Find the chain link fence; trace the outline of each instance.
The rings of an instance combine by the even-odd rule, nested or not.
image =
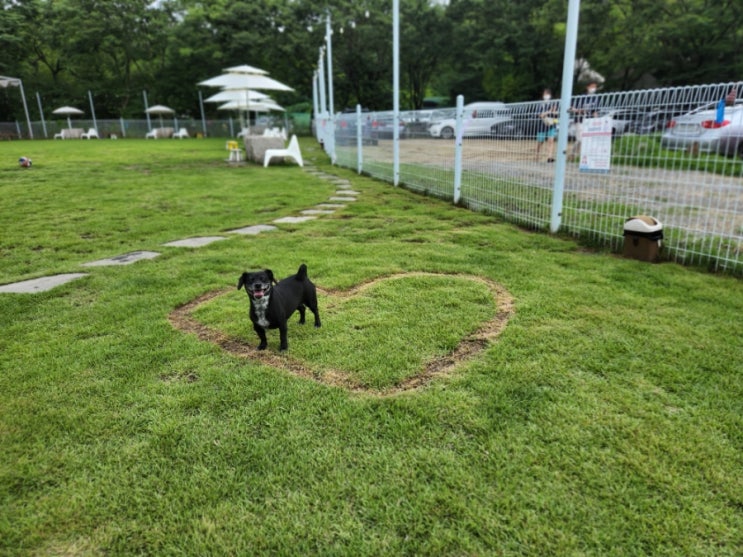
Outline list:
[[[743,274],[743,82],[602,94],[572,98],[566,147],[561,153],[545,128],[545,102],[501,103],[479,103],[464,106],[459,120],[455,108],[400,113],[399,123],[398,173],[395,177],[394,115],[390,112],[337,114],[331,127],[321,120],[317,129],[335,129],[329,143],[333,146],[335,163],[424,194],[441,197],[532,229],[550,230],[554,218],[555,188],[560,184],[559,231],[581,238],[588,243],[620,251],[623,241],[625,220],[636,215],[651,215],[664,224],[664,258],[687,264],[705,265],[714,270]]]

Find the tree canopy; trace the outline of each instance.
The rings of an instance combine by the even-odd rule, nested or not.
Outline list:
[[[294,86],[296,93],[276,95],[282,104],[312,106],[312,76],[324,41],[326,14],[332,19],[335,110],[361,105],[374,110],[392,107],[392,3],[388,0],[335,0],[332,5],[320,0],[57,0],[0,0],[0,74],[21,77],[27,92],[39,92],[45,105],[84,104],[88,90],[94,94],[98,117],[142,116],[142,90],[154,102],[171,105],[181,114],[198,115],[197,82],[222,73],[222,68],[245,63],[268,70],[272,77]],[[513,101],[534,98],[545,86],[560,90],[567,4],[564,0],[450,0],[448,4],[426,0],[400,0],[401,42],[401,107],[420,108],[427,96],[441,96],[452,102],[459,93],[467,99]],[[577,53],[606,78],[605,90],[615,90],[740,80],[743,73],[743,2],[733,0],[582,0]],[[19,117],[20,106],[8,91],[0,91],[0,121]]]

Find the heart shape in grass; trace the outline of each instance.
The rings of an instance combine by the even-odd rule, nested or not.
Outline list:
[[[418,387],[454,369],[457,365],[479,353],[502,331],[513,311],[512,298],[503,287],[482,277],[432,273],[406,273],[379,278],[346,290],[326,290],[318,287],[319,308],[323,326],[318,330],[310,325],[298,325],[296,313],[289,321],[289,352],[278,354],[278,331],[268,331],[269,347],[267,351],[256,351],[258,340],[248,316],[249,301],[244,294],[233,289],[210,292],[175,310],[169,318],[174,327],[216,344],[234,355],[251,358],[297,375],[355,391],[389,394]]]

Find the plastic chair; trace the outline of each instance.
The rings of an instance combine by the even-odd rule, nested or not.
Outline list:
[[[186,128],[180,128],[178,132],[174,133],[172,137],[181,139],[190,137],[188,132]]]
[[[301,168],[303,165],[303,161],[298,141],[296,135],[292,135],[291,139],[287,148],[285,149],[266,149],[264,157],[264,168],[268,166],[270,159],[274,157],[282,157],[294,159]]]
[[[98,131],[94,128],[90,128],[85,134],[85,132],[81,134],[81,138],[84,139],[99,139]]]

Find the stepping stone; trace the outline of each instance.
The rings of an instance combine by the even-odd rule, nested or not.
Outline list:
[[[337,190],[335,195],[344,195],[355,196],[360,195],[360,192],[359,192],[352,190]]]
[[[164,246],[173,247],[201,247],[226,238],[221,236],[209,236],[205,237],[199,237],[191,238],[170,242],[162,245]]]
[[[87,276],[87,273],[69,273],[34,279],[4,285],[0,287],[0,293],[33,293],[44,292],[79,278]]]
[[[332,214],[336,211],[332,210],[312,209],[307,209],[309,210],[305,210],[301,211],[301,214],[306,215],[327,215]]]
[[[356,201],[356,197],[339,197],[335,196],[337,197],[330,197],[329,200],[332,201],[340,201],[349,202]]]
[[[345,204],[341,204],[335,203],[336,204],[326,203],[321,203],[316,206],[317,208],[322,209],[334,209],[343,208],[347,206]]]
[[[230,230],[228,232],[237,234],[246,235],[257,235],[263,232],[267,232],[277,230],[277,227],[270,225],[254,225],[238,229]]]
[[[161,254],[157,252],[145,251],[136,251],[109,258],[82,264],[82,266],[88,267],[122,265],[128,265],[141,260],[154,259]]]
[[[311,220],[316,219],[316,216],[308,216],[294,217],[290,216],[288,217],[284,217],[274,220],[273,222],[277,223],[292,224],[305,222]]]

